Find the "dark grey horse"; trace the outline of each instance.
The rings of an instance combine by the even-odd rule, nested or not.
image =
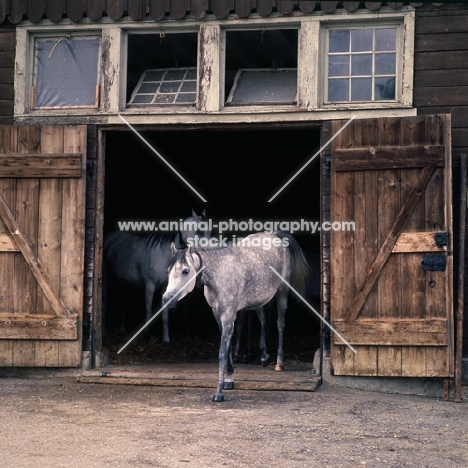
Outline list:
[[[231,351],[231,343],[237,311],[245,309],[256,309],[264,306],[276,295],[278,314],[278,341],[277,360],[275,370],[283,370],[283,342],[285,315],[288,299],[289,288],[270,267],[271,267],[301,294],[305,290],[309,269],[307,262],[297,241],[288,233],[278,232],[273,234],[265,233],[252,234],[244,239],[243,244],[239,243],[217,248],[193,249],[174,250],[174,256],[169,266],[169,277],[167,289],[163,296],[163,304],[171,300],[171,306],[176,302],[175,296],[180,289],[185,286],[178,298],[179,300],[193,290],[197,281],[204,286],[204,295],[213,312],[221,331],[221,339],[219,351],[219,375],[217,391],[213,398],[217,403],[224,400],[222,389],[233,388],[233,376],[234,369]],[[200,271],[197,279],[194,275]]]
[[[198,228],[205,219],[205,210],[199,217],[192,209],[192,216],[183,221],[182,229],[171,234],[167,233],[147,233],[143,234],[120,231],[113,231],[106,238],[104,244],[103,319],[104,323],[107,314],[109,281],[115,281],[119,284],[123,284],[135,289],[144,289],[145,307],[146,322],[151,319],[153,298],[156,291],[166,284],[168,276],[168,266],[172,256],[171,247],[172,242],[180,248],[187,247],[187,240],[196,236],[210,238],[210,230],[200,231]],[[168,312],[165,308],[163,312],[163,341],[169,343]],[[123,316],[121,318],[121,326],[124,326]]]

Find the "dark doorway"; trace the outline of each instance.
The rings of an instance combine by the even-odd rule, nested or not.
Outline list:
[[[120,221],[172,221],[188,217],[193,209],[198,213],[205,209],[208,217],[215,224],[221,221],[241,222],[246,221],[320,221],[320,166],[318,157],[269,203],[268,200],[319,150],[320,132],[318,127],[298,129],[182,130],[141,131],[142,135],[207,202],[203,202],[192,190],[131,132],[115,131],[106,133],[105,214],[105,233],[117,228]],[[199,290],[198,303],[189,311],[176,311],[171,315],[170,337],[196,338],[215,344],[213,348],[216,355],[219,332],[210,310]],[[285,345],[285,353],[288,358],[288,339],[294,342],[294,356],[301,354],[309,359],[319,344],[319,320],[303,305],[291,299],[287,315]],[[319,233],[297,232],[293,234],[305,252],[318,258],[320,247]],[[320,273],[315,270],[309,290],[312,304],[319,309]],[[271,343],[268,350],[275,354],[276,319],[273,314],[270,323]],[[233,235],[244,237],[250,233],[243,230],[222,233],[226,237]],[[157,340],[161,335],[161,322],[157,319],[154,331]],[[143,312],[133,325],[134,329],[142,324]],[[258,320],[253,318],[254,337],[258,330]],[[216,227],[211,235],[219,236]],[[135,309],[139,299],[134,298]],[[178,306],[183,309],[184,299]],[[137,307],[143,309],[142,301]]]

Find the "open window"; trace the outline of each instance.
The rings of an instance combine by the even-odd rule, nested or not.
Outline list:
[[[33,79],[31,91],[31,109],[95,108],[99,107],[100,50],[101,38],[96,36],[76,36],[66,35],[61,37],[37,37],[34,41],[34,60]]]
[[[297,69],[298,33],[297,29],[260,29],[258,30],[226,31],[225,78],[225,99],[227,105],[256,105],[295,104],[297,92]]]
[[[182,105],[195,106],[196,102],[197,78],[197,60],[198,36],[197,32],[181,33],[156,33],[128,33],[127,70],[127,94],[126,98],[127,106],[132,107],[169,105]]]

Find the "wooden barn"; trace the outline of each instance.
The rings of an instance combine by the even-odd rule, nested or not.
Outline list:
[[[298,319],[290,327],[322,335],[323,354],[330,357],[334,376],[412,377],[433,378],[461,385],[462,351],[468,356],[468,329],[463,330],[464,301],[466,172],[468,97],[468,7],[465,3],[355,2],[281,0],[1,0],[0,13],[0,367],[80,367],[86,351],[94,357],[102,351],[102,289],[103,237],[120,221],[180,219],[206,208],[210,219],[317,220],[323,228],[320,233],[300,232],[296,236],[304,251],[320,255],[320,307],[323,317],[353,346],[355,352],[318,320]],[[197,189],[197,195],[154,155],[161,155]]]

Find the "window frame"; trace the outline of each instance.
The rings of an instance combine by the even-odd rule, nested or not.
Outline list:
[[[134,21],[127,17],[117,22],[105,17],[97,23],[87,20],[78,26],[64,19],[55,24],[45,20],[38,23],[23,22],[16,27],[16,42],[14,116],[15,122],[33,122],[40,118],[44,122],[55,122],[59,119],[66,119],[67,123],[81,123],[122,124],[120,114],[136,124],[201,122],[207,124],[222,122],[229,123],[242,123],[246,121],[271,122],[304,122],[346,118],[353,114],[359,118],[386,115],[388,109],[396,116],[416,115],[417,109],[413,107],[413,78],[415,11],[413,6],[404,6],[397,10],[382,6],[378,12],[361,9],[351,13],[344,10],[325,15],[321,12],[283,16],[264,17],[253,15],[247,18],[209,19],[163,20],[156,22],[152,20]],[[324,36],[327,28],[357,25],[373,27],[381,24],[401,24],[401,52],[399,88],[399,99],[394,102],[386,101],[325,103],[325,85]],[[225,76],[226,30],[258,30],[262,29],[298,29],[297,81],[297,102],[293,104],[277,103],[270,105],[226,105],[224,86]],[[127,106],[127,55],[129,34],[161,33],[196,33],[198,37],[197,60],[197,97],[195,106],[173,105]],[[101,38],[100,83],[100,100],[98,108],[44,109],[31,109],[32,68],[34,64],[34,39],[38,37],[61,37],[69,33],[73,35],[96,36]]]
[[[414,12],[406,12],[406,14],[375,18],[372,22],[361,19],[346,19],[339,21],[322,21],[320,35],[320,53],[321,57],[320,64],[320,76],[319,107],[330,110],[341,109],[368,109],[399,108],[412,106],[414,50]],[[387,27],[397,27],[396,50],[395,100],[345,101],[328,101],[329,30],[363,29],[367,28],[373,30]]]
[[[161,25],[157,29],[149,27],[147,24],[135,24],[134,27],[124,26],[120,28],[121,38],[121,44],[120,51],[121,61],[120,66],[121,74],[120,78],[119,103],[119,109],[122,113],[138,109],[150,112],[164,112],[165,108],[172,112],[181,111],[185,108],[194,111],[198,108],[198,91],[200,79],[200,71],[199,67],[200,61],[200,37],[198,25],[194,26],[187,26],[183,21],[182,24]],[[197,77],[196,79],[197,83],[195,104],[184,104],[180,103],[168,104],[150,104],[146,106],[130,104],[129,100],[127,100],[127,95],[128,49],[129,35],[159,35],[170,36],[172,34],[183,34],[186,33],[197,34],[197,54],[196,59]]]
[[[17,54],[17,59],[15,63],[15,116],[20,115],[38,116],[57,115],[69,115],[71,110],[78,115],[88,115],[92,113],[100,112],[102,103],[102,96],[101,91],[104,71],[103,66],[102,54],[103,38],[102,29],[98,27],[94,27],[79,31],[70,28],[50,29],[41,30],[36,28],[29,30],[26,28],[17,28],[16,32],[17,40],[16,50],[23,50],[23,54]],[[71,106],[62,107],[56,106],[35,107],[33,101],[34,97],[35,71],[35,45],[37,39],[55,39],[59,40],[68,35],[72,37],[81,37],[98,38],[100,42],[100,49],[97,69],[98,73],[97,82],[97,105]]]
[[[101,65],[102,47],[102,36],[100,32],[95,34],[88,32],[75,33],[67,32],[66,33],[57,35],[47,35],[35,34],[30,37],[30,42],[31,60],[29,66],[31,67],[30,78],[30,83],[28,88],[29,94],[29,103],[31,111],[40,110],[67,110],[90,109],[99,109],[100,105],[100,84],[102,73]],[[69,105],[59,106],[37,106],[35,103],[37,85],[36,52],[36,45],[38,40],[57,40],[56,46],[64,39],[67,40],[80,37],[79,38],[99,39],[99,44],[97,62],[97,77],[95,88],[95,98],[94,103],[90,104]],[[54,52],[55,45],[50,54]]]

